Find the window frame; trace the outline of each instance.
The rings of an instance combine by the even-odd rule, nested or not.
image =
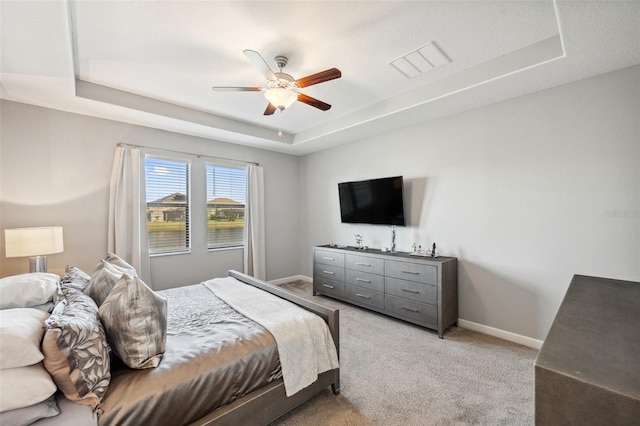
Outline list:
[[[191,158],[186,158],[176,155],[169,155],[150,152],[145,153],[144,162],[145,167],[144,171],[145,181],[145,213],[148,209],[147,192],[147,159],[162,161],[168,161],[176,163],[185,163],[187,171],[186,186],[186,233],[185,231],[186,247],[183,249],[171,249],[152,252],[151,245],[149,244],[149,257],[156,257],[188,254],[192,253],[193,247],[193,242],[192,233],[193,229],[192,200],[192,182],[193,178],[192,171],[193,166]],[[147,217],[147,238],[149,241],[148,219]]]
[[[208,252],[227,250],[244,249],[246,246],[246,213],[248,201],[247,200],[248,167],[245,165],[232,164],[221,161],[205,161],[205,207],[206,213],[205,217],[206,225],[206,247]],[[209,247],[209,230],[208,226],[209,222],[209,171],[209,167],[232,169],[240,170],[244,172],[244,187],[243,191],[244,195],[244,214],[245,222],[242,228],[242,239],[240,244],[214,247]]]

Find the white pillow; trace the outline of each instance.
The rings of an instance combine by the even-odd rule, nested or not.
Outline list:
[[[31,366],[0,370],[0,412],[2,412],[30,406],[45,400],[55,393],[56,386],[51,377],[45,369],[42,362]]]
[[[40,349],[43,336],[45,331],[43,327],[45,320],[49,317],[48,313],[41,310],[30,308],[15,308],[13,309],[0,310],[0,369],[5,369],[28,366],[35,364],[43,360],[44,356]]]
[[[26,308],[47,303],[53,300],[53,297],[57,290],[57,283],[61,280],[58,275],[50,273],[29,273],[19,275],[11,276],[0,279],[0,309],[21,308]]]
[[[43,402],[41,402],[30,406],[4,412],[0,412],[0,424],[5,425],[15,425],[17,426],[30,425],[38,420],[56,416],[61,414],[54,394]]]

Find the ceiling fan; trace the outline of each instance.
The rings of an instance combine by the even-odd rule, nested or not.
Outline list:
[[[266,100],[270,101],[263,115],[272,115],[278,109],[282,111],[292,105],[296,100],[324,111],[330,109],[331,105],[297,91],[299,89],[324,82],[341,77],[341,72],[336,67],[295,80],[290,74],[282,72],[288,61],[287,57],[279,55],[274,58],[275,64],[279,68],[279,72],[274,73],[264,59],[258,52],[249,49],[242,51],[250,61],[267,80],[267,87],[222,87],[214,86],[212,89],[216,91],[255,91],[264,92]]]

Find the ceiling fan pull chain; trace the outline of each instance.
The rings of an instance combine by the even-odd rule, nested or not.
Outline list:
[[[279,120],[279,129],[277,134],[280,139],[282,140],[284,139],[284,135],[281,129],[283,109],[280,109],[280,112],[278,120]]]

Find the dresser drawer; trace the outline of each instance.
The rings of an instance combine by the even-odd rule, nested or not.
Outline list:
[[[398,279],[397,278],[385,277],[385,293],[428,304],[437,305],[438,295],[437,286]]]
[[[354,270],[366,272],[380,275],[384,275],[384,259],[350,254],[347,254],[345,260],[346,268]]]
[[[328,279],[335,281],[344,283],[345,279],[345,272],[344,268],[336,266],[324,264],[320,264],[316,263],[314,266],[314,277],[316,276]]]
[[[364,287],[375,291],[384,292],[384,276],[358,271],[347,269],[346,272],[345,281],[347,284]]]
[[[437,267],[435,266],[417,263],[412,263],[393,260],[385,260],[385,276],[413,281],[433,285],[437,285]]]
[[[438,311],[436,306],[431,305],[418,302],[391,295],[385,295],[385,310],[390,313],[394,314],[406,319],[428,326],[436,328],[438,324],[437,315]]]
[[[355,286],[350,285],[346,285],[346,298],[355,302],[365,305],[374,307],[380,309],[384,309],[384,293],[379,292],[371,290],[366,288]]]
[[[334,281],[324,278],[318,276],[314,276],[313,283],[313,287],[314,291],[327,295],[341,298],[345,298],[345,285],[342,283]]]
[[[318,263],[332,265],[339,267],[345,267],[345,254],[327,250],[323,250],[315,249],[314,252],[314,263]]]

